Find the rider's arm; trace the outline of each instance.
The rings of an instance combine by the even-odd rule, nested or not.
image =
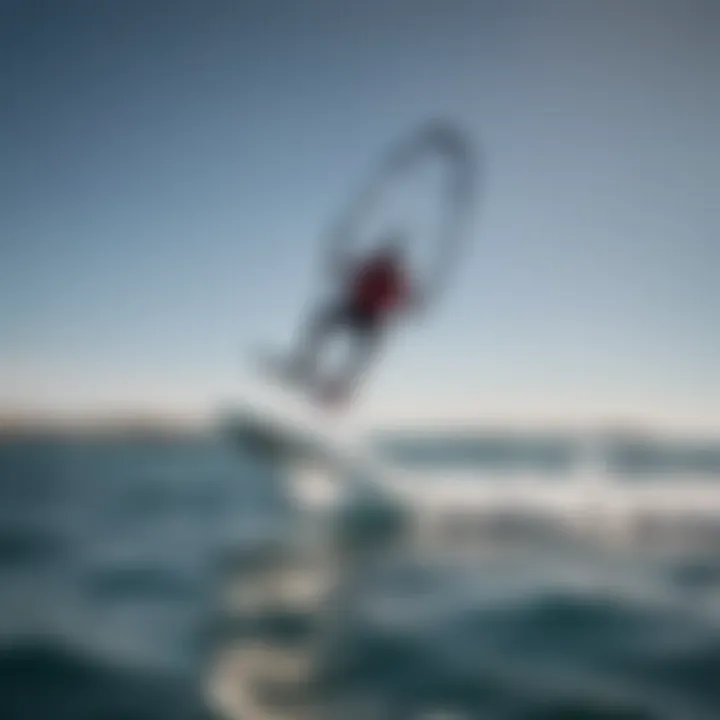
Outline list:
[[[347,282],[352,280],[355,274],[357,265],[356,261],[349,253],[343,252],[336,252],[331,259],[331,270],[333,273],[339,280]]]

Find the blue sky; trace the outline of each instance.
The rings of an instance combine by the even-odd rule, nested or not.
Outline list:
[[[472,247],[446,296],[425,323],[408,328],[390,347],[368,392],[366,405],[381,415],[489,415],[502,412],[652,413],[716,418],[720,400],[720,336],[718,332],[720,232],[720,11],[714,1],[590,0],[491,2],[452,0],[209,2],[5,2],[0,11],[0,94],[0,404],[45,409],[140,407],[207,410],[246,379],[245,353],[254,345],[287,341],[313,295],[322,230],[387,143],[438,113],[455,117],[484,149],[487,186]]]

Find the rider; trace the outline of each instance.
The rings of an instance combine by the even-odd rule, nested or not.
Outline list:
[[[377,349],[384,330],[393,315],[415,303],[415,299],[406,270],[404,239],[397,234],[387,238],[380,248],[361,261],[343,263],[344,286],[340,300],[321,309],[310,321],[299,356],[295,359],[295,369],[298,375],[311,382],[315,379],[317,356],[323,343],[329,339],[330,334],[344,326],[352,332],[355,341],[352,355],[342,379],[338,383],[324,389],[333,398],[345,393],[369,363]]]

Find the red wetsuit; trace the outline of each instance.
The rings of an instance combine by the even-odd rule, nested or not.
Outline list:
[[[408,288],[406,280],[396,262],[382,258],[370,260],[360,267],[352,281],[351,292],[352,303],[355,308],[374,317],[379,317],[394,309],[405,301],[408,295]]]
[[[330,334],[346,325],[352,330],[354,341],[348,367],[342,372],[336,383],[331,377],[329,386],[321,390],[325,395],[324,400],[344,398],[372,358],[383,336],[384,322],[388,315],[411,300],[412,290],[399,261],[392,256],[382,255],[366,260],[355,267],[347,284],[345,297],[338,302],[320,309],[310,324],[307,338],[295,361],[298,368],[295,372],[296,377],[316,378],[318,354]]]

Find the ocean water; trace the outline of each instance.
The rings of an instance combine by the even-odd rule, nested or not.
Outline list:
[[[217,686],[236,717],[411,718],[500,718],[515,719],[646,718],[696,720],[720,718],[720,549],[667,556],[620,553],[578,543],[544,546],[536,541],[501,550],[488,542],[462,558],[430,556],[412,550],[352,568],[342,587],[333,584],[329,593],[314,590],[302,612],[281,612],[266,599],[256,599],[253,612],[228,613],[227,589],[234,586],[239,595],[254,589],[253,569],[268,564],[268,548],[292,547],[298,515],[267,470],[221,437],[169,441],[89,440],[30,440],[0,443],[0,717],[4,720],[164,719],[212,717]],[[312,635],[321,650],[313,679],[302,685],[323,701],[285,700],[282,711],[265,712],[240,700],[249,671],[263,664],[278,665],[282,655],[260,656],[271,636],[291,654]]]

